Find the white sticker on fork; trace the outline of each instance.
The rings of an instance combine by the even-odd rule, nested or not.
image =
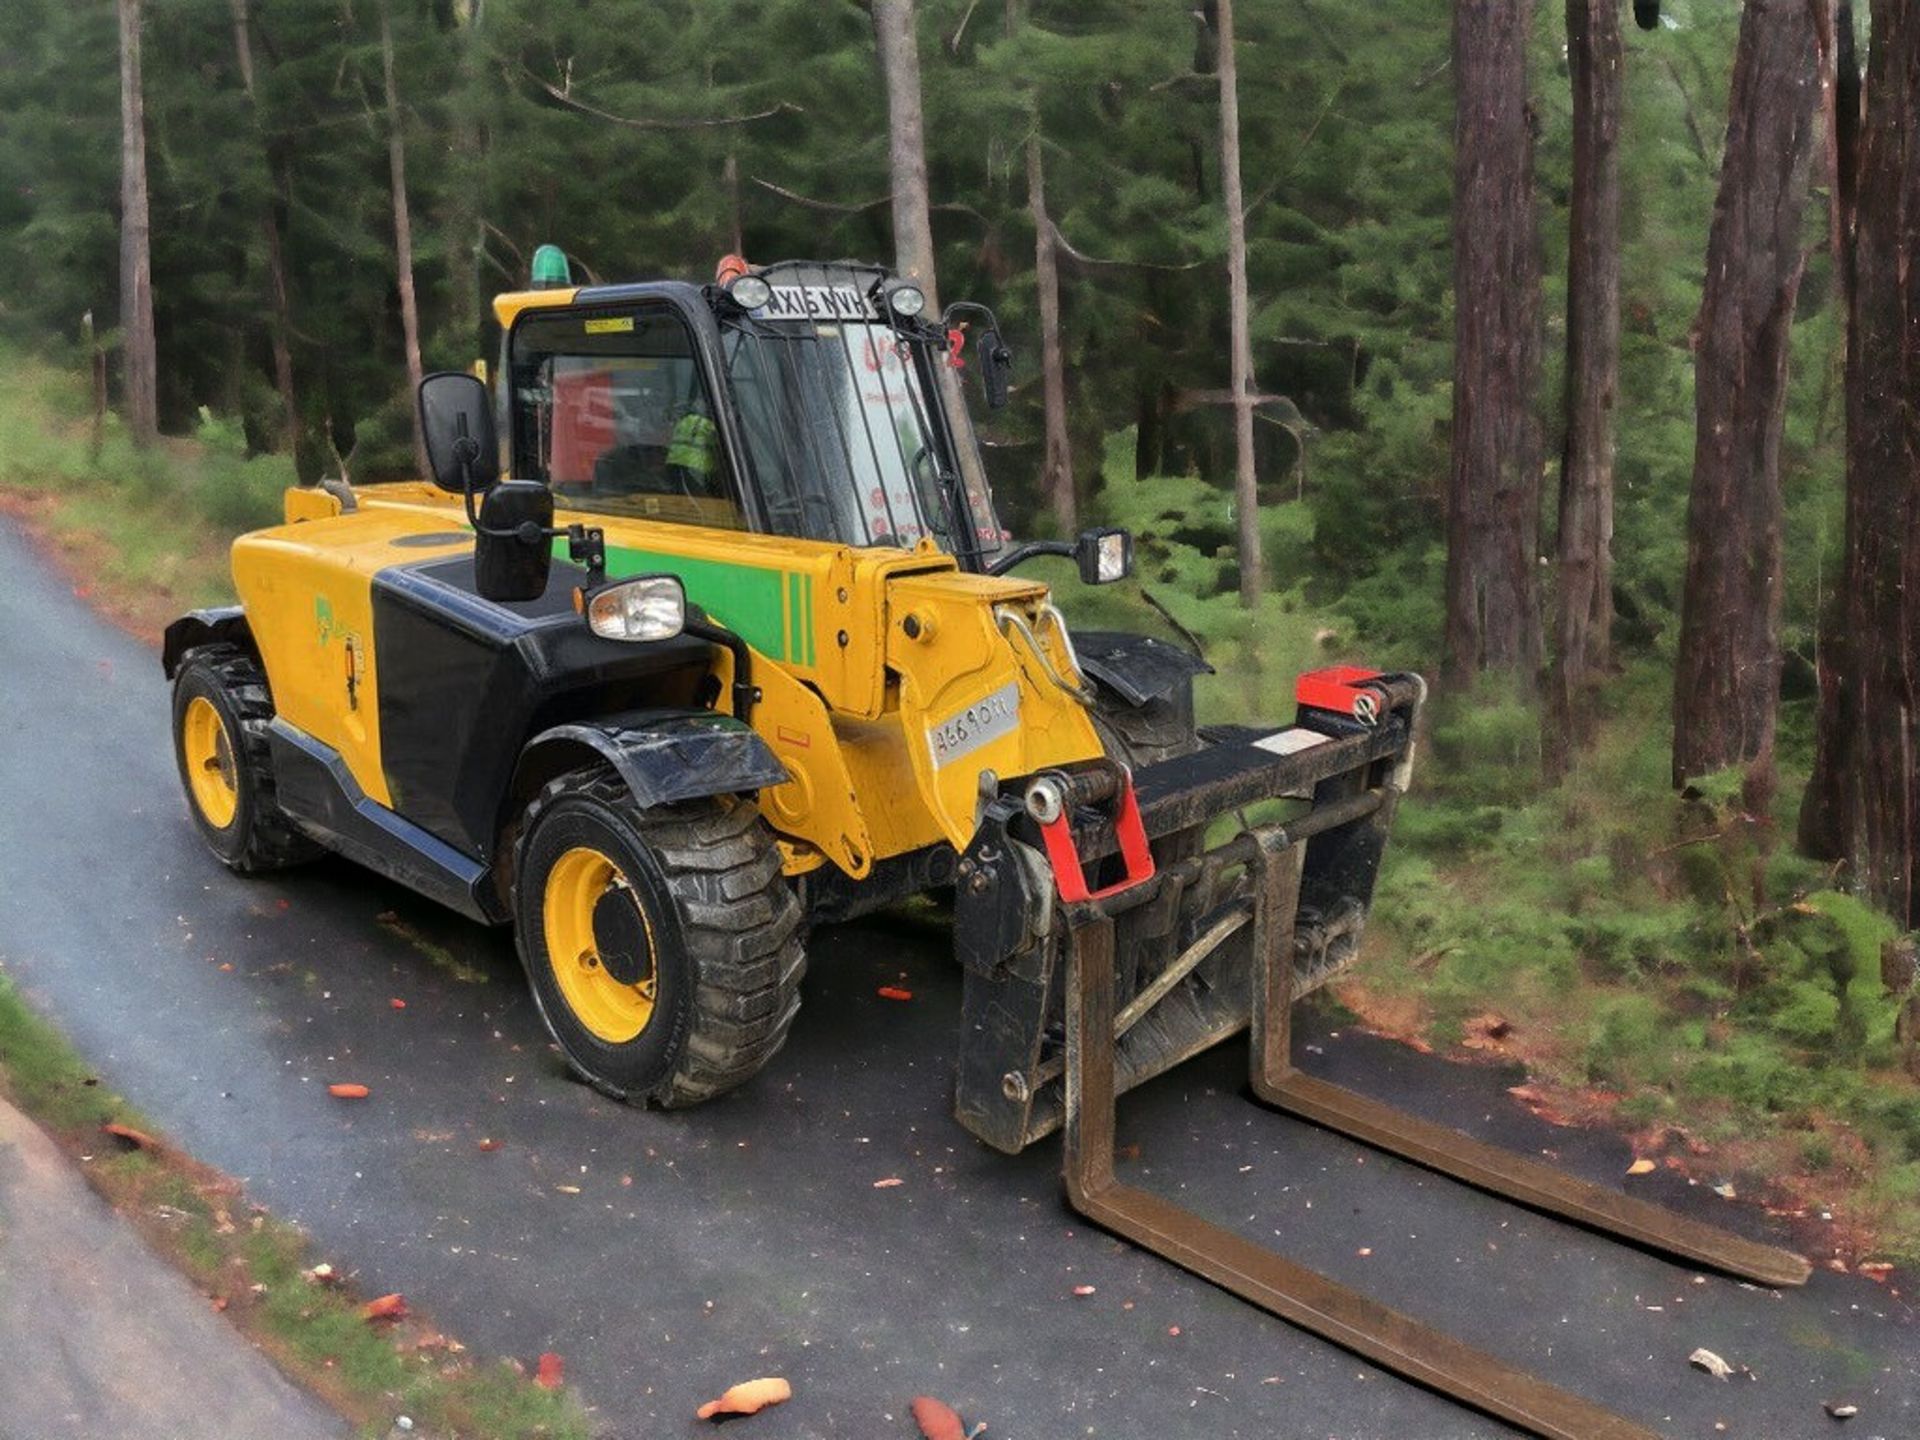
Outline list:
[[[1252,742],[1253,746],[1280,755],[1294,754],[1327,742],[1331,737],[1308,729],[1296,727],[1279,731]]]

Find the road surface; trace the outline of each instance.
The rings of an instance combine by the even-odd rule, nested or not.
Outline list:
[[[206,1297],[144,1245],[137,1232],[88,1189],[67,1157],[19,1111],[0,1100],[0,1351],[0,1436],[8,1440],[259,1440],[346,1440],[347,1423],[286,1379],[209,1305]]]
[[[816,935],[803,1010],[785,1052],[752,1086],[709,1107],[666,1115],[622,1108],[565,1078],[526,995],[510,943],[337,860],[260,882],[233,878],[202,848],[185,815],[169,751],[167,692],[153,652],[104,623],[0,519],[0,963],[120,1089],[196,1155],[247,1180],[253,1195],[302,1225],[372,1293],[399,1291],[478,1350],[527,1359],[553,1349],[610,1437],[698,1435],[694,1406],[734,1381],[770,1373],[791,1379],[794,1401],[750,1423],[757,1437],[910,1435],[909,1398],[933,1392],[1001,1440],[1194,1436],[1303,1440],[1466,1440],[1509,1432],[1347,1356],[1074,1219],[1062,1204],[1051,1143],[1009,1160],[970,1140],[947,1115],[960,983],[932,922],[896,915]],[[1241,1049],[1227,1046],[1122,1100],[1123,1174],[1673,1437],[1910,1436],[1920,1431],[1920,1327],[1887,1287],[1820,1271],[1805,1291],[1783,1295],[1710,1279],[1481,1195],[1244,1102]],[[1545,1126],[1504,1095],[1512,1073],[1452,1065],[1306,1017],[1298,1028],[1305,1068],[1613,1184],[1631,1158],[1620,1140]],[[1757,1212],[1661,1174],[1641,1191],[1749,1233],[1768,1235]],[[1756,1377],[1718,1382],[1686,1364],[1702,1345]],[[372,1098],[351,1104],[326,1095],[335,1080],[368,1084]],[[1861,1407],[1842,1432],[1821,1408],[1830,1399]],[[881,984],[911,990],[908,1003],[877,998]]]

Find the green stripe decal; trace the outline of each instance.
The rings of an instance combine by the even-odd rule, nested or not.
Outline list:
[[[689,600],[747,641],[757,652],[781,659],[793,660],[796,647],[789,643],[782,582],[802,579],[786,571],[612,545],[607,546],[608,575],[614,579],[649,573],[671,573],[681,578]],[[566,559],[566,540],[556,541],[556,558]]]
[[[815,650],[814,581],[811,577],[802,576],[802,586],[804,599],[806,664],[813,667],[818,663]]]

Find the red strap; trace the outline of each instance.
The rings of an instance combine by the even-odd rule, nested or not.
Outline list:
[[[1113,885],[1090,892],[1071,829],[1071,808],[1066,806],[1055,820],[1041,825],[1043,841],[1061,899],[1068,904],[1101,900],[1129,890],[1153,878],[1156,870],[1130,775],[1123,774],[1115,811],[1114,826],[1124,864],[1124,877]]]

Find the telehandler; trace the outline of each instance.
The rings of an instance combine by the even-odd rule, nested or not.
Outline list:
[[[1803,1281],[1806,1262],[1574,1179],[1298,1073],[1289,1060],[1290,1005],[1353,964],[1394,810],[1408,785],[1424,687],[1419,677],[1344,666],[1299,676],[1291,725],[1195,728],[1191,682],[1207,665],[1181,647],[1139,635],[1070,631],[1045,584],[1014,573],[1034,555],[1070,555],[1094,585],[1129,574],[1132,537],[1110,528],[1067,542],[1009,543],[955,402],[966,367],[980,373],[989,404],[1005,403],[1011,360],[991,313],[972,306],[929,317],[921,288],[876,266],[788,262],[756,268],[731,258],[716,282],[572,286],[560,267],[493,306],[504,336],[493,393],[475,374],[429,375],[417,397],[433,475],[418,482],[289,490],[283,524],[240,537],[231,554],[239,606],[185,615],[164,636],[179,769],[196,826],[227,866],[254,874],[335,850],[487,924],[511,925],[540,1013],[572,1070],[610,1096],[685,1106],[743,1084],[776,1056],[800,1007],[804,931],[924,891],[951,890],[963,993],[955,1109],[962,1126],[1009,1153],[1061,1128],[1070,1203],[1100,1224],[1379,1364],[1542,1436],[1594,1440],[1650,1433],[1115,1178],[1115,1097],[1245,1029],[1257,1099],[1493,1192],[1678,1256],[1773,1285]],[[978,317],[970,356],[956,320]]]

